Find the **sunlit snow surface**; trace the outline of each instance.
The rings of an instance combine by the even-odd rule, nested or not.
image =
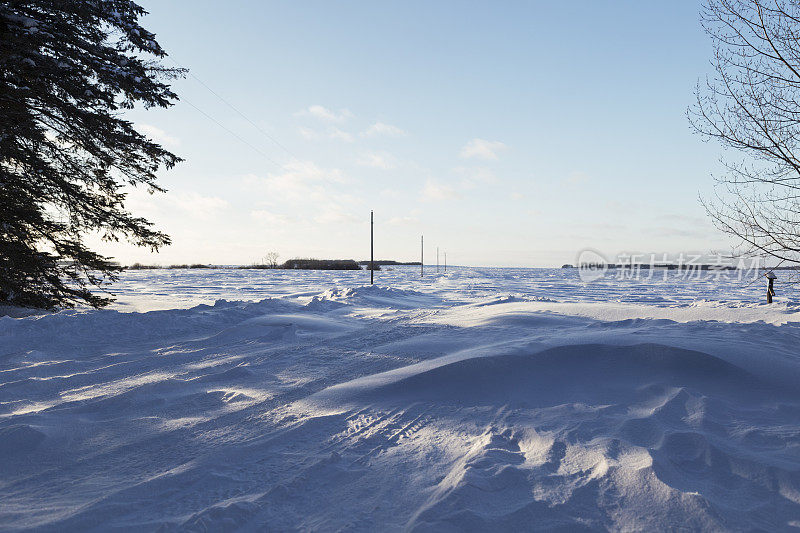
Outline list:
[[[127,272],[114,289],[120,300],[113,309],[0,319],[0,530],[88,531],[127,530],[514,531],[537,530],[789,530],[800,527],[800,310],[797,293],[776,282],[777,303],[763,304],[764,283],[722,278],[685,279],[671,271],[648,280],[617,279],[613,274],[585,285],[574,270],[450,268],[446,274],[405,267],[377,273],[376,286],[366,286],[367,272],[164,270]]]

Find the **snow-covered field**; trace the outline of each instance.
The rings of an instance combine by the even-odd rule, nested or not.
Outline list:
[[[782,297],[772,307],[762,304],[764,284],[708,277],[686,280],[673,273],[642,281],[608,278],[586,285],[573,270],[452,268],[421,280],[415,267],[378,272],[376,286],[365,285],[367,272],[172,270],[127,272],[115,290],[121,300],[114,309],[0,319],[0,530],[66,531],[149,530],[251,531],[274,530],[448,531],[599,530],[789,530],[800,528],[800,308]]]

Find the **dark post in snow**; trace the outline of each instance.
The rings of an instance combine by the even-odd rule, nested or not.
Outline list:
[[[421,266],[421,277],[424,277],[424,236],[421,236],[421,262],[420,260]]]
[[[775,292],[773,287],[774,281],[777,278],[773,271],[770,271],[765,274],[765,276],[768,280],[767,303],[772,303]]]
[[[446,274],[447,266],[447,255],[445,251],[444,253],[444,271]]]
[[[370,284],[374,284],[374,214],[371,209],[370,218],[370,237],[371,245],[370,268]]]

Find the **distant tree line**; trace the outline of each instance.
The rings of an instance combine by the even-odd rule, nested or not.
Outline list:
[[[144,270],[167,269],[215,269],[221,267],[205,264],[175,264],[166,266],[156,265],[147,265],[137,262],[124,268],[127,270]]]
[[[295,258],[288,260],[281,264],[274,262],[255,263],[250,265],[241,265],[232,268],[264,270],[278,269],[331,270],[361,270],[364,263],[368,267],[368,262],[360,262],[350,259],[329,259]],[[137,262],[124,268],[128,270],[182,269],[217,269],[226,267],[216,265],[204,264],[175,264],[166,266],[158,265],[147,265]],[[384,261],[380,263],[376,261],[374,270],[381,270],[381,264],[389,264],[396,265],[407,264],[394,261]]]
[[[404,262],[392,260],[376,260],[372,263],[377,266],[395,266],[412,265],[419,266],[421,263],[417,261]],[[358,263],[364,265],[369,265],[371,260],[363,260]]]
[[[288,260],[281,264],[274,263],[268,264],[264,264],[246,265],[238,267],[244,269],[295,269],[318,270],[361,270],[359,263],[351,259],[324,259],[302,258],[295,258]]]

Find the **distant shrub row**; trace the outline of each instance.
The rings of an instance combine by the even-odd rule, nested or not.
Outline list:
[[[238,267],[246,269],[268,269],[272,268],[283,269],[331,270],[360,270],[361,268],[357,262],[353,260],[323,259],[298,258],[288,260],[280,265],[251,265]]]
[[[375,260],[374,263],[376,266],[391,266],[414,265],[418,266],[422,264],[417,261],[404,262],[392,260]],[[368,266],[371,262],[368,260],[359,261],[359,264]],[[375,269],[378,270],[378,268]]]
[[[350,259],[321,259],[298,258],[285,261],[283,264],[259,264],[245,265],[234,267],[240,269],[293,269],[316,270],[361,270],[363,264],[367,270],[369,267],[369,261],[360,263]],[[225,267],[202,264],[179,264],[166,266],[154,265],[145,265],[138,262],[124,268],[131,270],[177,269],[216,269]],[[375,261],[374,270],[381,270],[381,265],[388,265],[405,264],[392,261]]]
[[[166,266],[156,265],[145,265],[138,262],[124,268],[131,270],[142,270],[165,269],[215,269],[220,267],[211,265],[201,264],[178,264]]]

